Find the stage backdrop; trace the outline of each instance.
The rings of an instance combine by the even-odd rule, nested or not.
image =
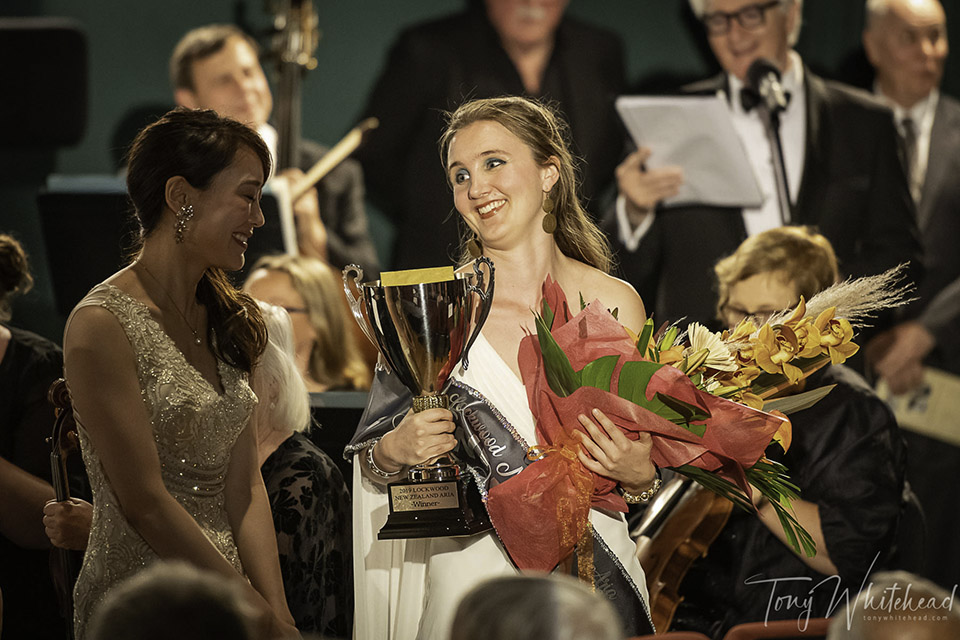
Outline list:
[[[135,2],[120,0],[4,0],[0,13],[6,16],[62,16],[75,19],[86,32],[88,52],[88,117],[85,135],[76,147],[60,149],[1,149],[0,230],[12,231],[24,241],[32,255],[38,283],[35,291],[16,305],[14,322],[59,340],[64,319],[54,311],[44,249],[36,211],[35,193],[47,173],[108,173],[114,171],[118,145],[114,137],[124,118],[137,109],[156,109],[172,103],[167,70],[168,57],[179,36],[192,27],[213,22],[236,22],[263,32],[272,22],[263,0],[139,0]],[[303,91],[304,135],[331,145],[356,123],[389,47],[399,31],[408,25],[458,10],[464,2],[451,0],[315,0],[322,35],[317,53],[318,67],[306,76]],[[571,0],[569,13],[619,32],[626,43],[629,80],[639,91],[657,91],[717,70],[697,24],[692,19],[686,0]],[[798,49],[810,65],[825,76],[863,79],[859,42],[863,22],[861,1],[807,0],[804,11],[805,23]],[[392,228],[378,212],[370,211],[377,247],[387,262]],[[954,42],[960,26],[960,0],[945,1]],[[960,91],[955,62],[948,65],[944,91],[957,95]],[[16,88],[7,86],[7,92],[16,96]]]

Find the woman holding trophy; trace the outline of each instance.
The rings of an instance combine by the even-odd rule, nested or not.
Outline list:
[[[471,451],[483,462],[475,476],[481,493],[525,469],[538,445],[536,427],[521,377],[518,353],[522,339],[536,332],[533,310],[540,310],[545,281],[554,281],[569,301],[598,298],[617,310],[620,323],[637,331],[647,319],[642,302],[633,287],[608,275],[611,259],[608,243],[578,202],[575,163],[566,143],[564,124],[547,107],[526,98],[508,97],[468,102],[453,113],[439,146],[456,207],[469,230],[464,243],[464,262],[482,255],[495,265],[498,284],[476,342],[468,342],[469,366],[456,366],[451,376],[450,407],[407,412],[411,399],[392,401],[390,393],[399,387],[388,372],[379,371],[366,414],[348,451],[355,453],[354,506],[356,601],[365,604],[356,613],[356,637],[427,640],[446,637],[458,601],[481,580],[519,571],[494,530],[462,537],[425,537],[377,540],[377,532],[398,505],[388,495],[387,484],[401,478],[404,470],[456,449],[472,473]],[[595,540],[588,553],[560,559],[555,570],[581,576],[612,601],[629,636],[650,631],[644,577],[622,513],[592,508],[588,514]],[[579,462],[588,470],[615,481],[626,500],[648,499],[660,485],[650,458],[650,435],[642,433],[633,441],[596,409],[580,417]]]

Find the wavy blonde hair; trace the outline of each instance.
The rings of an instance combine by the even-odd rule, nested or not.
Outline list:
[[[304,256],[275,255],[261,257],[250,271],[250,275],[261,269],[282,272],[289,275],[295,289],[304,300],[309,320],[316,333],[316,338],[309,358],[308,371],[313,380],[330,388],[367,389],[371,382],[371,372],[362,357],[350,324],[353,320],[349,317],[341,284],[332,268],[321,260]]]
[[[258,428],[265,426],[278,431],[305,431],[311,420],[309,392],[295,362],[295,354],[292,322],[288,313],[281,307],[260,301],[259,305],[267,330],[267,345],[251,375],[251,387],[260,400],[260,414],[266,420]],[[269,397],[271,390],[275,390],[276,397]]]
[[[827,238],[808,227],[788,226],[768,230],[745,240],[733,254],[722,259],[713,267],[718,283],[718,312],[723,309],[729,300],[731,288],[740,281],[762,273],[781,273],[785,281],[795,286],[798,294],[809,301],[814,295],[836,283],[839,279],[838,263],[832,246]]]
[[[497,98],[480,99],[465,103],[448,116],[448,125],[439,142],[441,160],[446,171],[450,144],[457,133],[471,124],[482,121],[498,122],[529,147],[536,163],[541,166],[555,162],[560,177],[549,194],[556,204],[553,212],[558,223],[553,235],[556,243],[564,255],[583,262],[606,273],[611,271],[613,263],[609,241],[593,221],[580,202],[577,164],[568,144],[569,133],[567,124],[552,108],[537,101],[522,97],[509,96]],[[468,229],[461,239],[462,248],[461,263],[469,261],[470,257],[466,250],[466,243],[472,236]]]

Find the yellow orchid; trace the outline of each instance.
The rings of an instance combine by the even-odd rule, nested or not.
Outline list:
[[[732,333],[728,330],[724,330],[721,336],[722,340],[733,348],[731,348],[737,366],[741,369],[744,367],[755,366],[754,345],[750,338],[757,330],[755,324],[745,318],[737,324]]]
[[[797,357],[802,358],[808,358],[820,355],[821,351],[821,333],[819,329],[811,318],[806,317],[796,323],[792,327],[798,342],[798,349]]]
[[[789,325],[781,325],[774,329],[768,325],[764,325],[759,332],[755,348],[756,363],[766,372],[772,374],[783,373],[791,383],[795,383],[802,378],[803,371],[789,362],[796,357],[800,350],[796,333]]]
[[[762,410],[764,401],[760,396],[745,390],[733,396],[733,399],[745,405],[757,410]]]
[[[853,330],[849,321],[844,318],[835,318],[835,307],[830,307],[822,312],[814,323],[820,334],[820,344],[824,352],[829,353],[831,360],[831,364],[840,364],[853,355],[859,350],[859,346],[852,342],[853,336]]]
[[[792,443],[792,424],[787,416],[779,411],[773,411],[772,413],[780,416],[785,419],[773,437],[773,441],[778,443],[786,454]]]
[[[722,338],[725,342],[730,343],[743,341],[749,339],[750,337],[757,329],[753,322],[747,319],[744,319],[739,322],[732,333],[725,329],[722,334]]]
[[[787,325],[793,328],[805,320],[806,306],[804,298],[801,296],[798,304],[789,317],[782,322],[782,324]]]
[[[668,364],[673,365],[683,360],[683,354],[685,349],[683,345],[678,344],[666,349],[664,349],[659,352],[659,362],[662,364]]]
[[[734,372],[726,373],[719,373],[713,377],[720,383],[722,388],[731,388],[740,389],[748,387],[761,373],[761,369],[757,366],[747,365]]]

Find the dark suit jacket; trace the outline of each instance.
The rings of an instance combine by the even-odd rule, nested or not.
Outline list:
[[[436,145],[445,126],[443,111],[452,111],[467,99],[525,94],[522,82],[481,5],[404,31],[393,46],[368,103],[365,115],[378,117],[381,123],[358,153],[374,203],[393,220],[397,232],[392,263],[398,268],[429,267],[453,262],[459,243],[459,215],[453,210],[453,201]],[[597,194],[611,180],[622,149],[622,132],[613,108],[613,98],[624,89],[623,45],[617,35],[565,16],[558,29],[555,49],[545,74],[542,97],[556,102],[570,125],[575,152],[586,160],[583,167],[585,195]]]
[[[934,330],[937,346],[930,358],[931,364],[960,374],[960,250],[957,245],[960,240],[960,156],[960,102],[942,94],[939,100],[932,127],[928,166],[917,214],[924,250],[925,275],[919,290],[925,323]],[[928,306],[935,300],[936,310]]]
[[[889,110],[864,93],[822,79],[804,69],[807,109],[807,136],[803,174],[794,213],[794,223],[815,226],[833,243],[843,275],[876,274],[903,262],[917,263],[921,254],[914,216],[914,207],[897,153],[896,133]],[[717,299],[713,264],[734,251],[747,236],[740,209],[696,205],[658,209],[654,222],[636,252],[628,252],[618,238],[612,215],[604,222],[618,255],[624,277],[637,287],[648,308],[662,321],[675,321],[683,317],[716,326]],[[689,87],[696,93],[714,93],[726,84],[726,75]]]
[[[332,266],[341,269],[348,264],[358,264],[363,267],[365,280],[378,277],[380,267],[375,248],[369,234],[365,205],[365,194],[362,168],[356,160],[346,159],[326,175],[317,185],[321,219],[327,230],[328,257]],[[327,152],[328,148],[304,139],[300,144],[298,167],[306,172]]]

